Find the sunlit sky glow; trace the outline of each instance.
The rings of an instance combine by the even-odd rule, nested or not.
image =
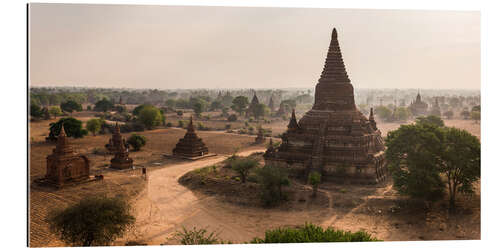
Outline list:
[[[336,27],[339,34],[339,41],[349,76],[355,88],[480,89],[480,13],[469,11],[361,10],[329,9],[213,7],[148,6],[57,4],[30,4],[30,85],[35,86],[76,86],[174,89],[172,88],[275,88],[312,87],[316,84],[321,72],[328,47],[332,28]]]

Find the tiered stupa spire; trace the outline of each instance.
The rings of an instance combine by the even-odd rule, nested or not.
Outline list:
[[[294,131],[299,129],[299,126],[297,122],[295,113],[295,109],[293,109],[292,112],[291,118],[288,125],[288,131]]]
[[[336,28],[334,28],[332,32],[331,40],[324,66],[323,71],[316,87],[315,96],[315,101],[313,109],[318,110],[352,110],[356,109],[354,99],[353,87],[347,74],[338,41]]]
[[[201,138],[199,138],[195,132],[193,122],[193,118],[191,115],[190,121],[187,127],[187,131],[184,137],[180,139],[176,146],[173,150],[173,154],[179,156],[192,158],[193,157],[197,157],[205,155],[208,153],[208,149],[204,143]]]

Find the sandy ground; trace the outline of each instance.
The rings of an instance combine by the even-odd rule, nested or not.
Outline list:
[[[218,200],[214,197],[191,191],[178,183],[178,178],[190,171],[224,160],[226,156],[239,149],[240,154],[246,155],[257,150],[263,150],[263,145],[252,145],[254,136],[227,134],[223,132],[198,132],[209,148],[220,156],[192,162],[164,160],[162,153],[171,152],[176,142],[184,135],[185,130],[173,128],[139,132],[150,140],[142,151],[130,153],[136,164],[155,167],[148,174],[148,180],[141,179],[136,172],[106,172],[106,168],[112,156],[95,155],[90,152],[96,148],[103,149],[111,135],[86,136],[85,138],[71,140],[78,152],[88,155],[92,163],[91,172],[104,171],[105,178],[104,182],[95,182],[57,191],[45,189],[30,189],[30,245],[35,246],[60,246],[64,245],[48,232],[48,225],[43,221],[50,208],[72,204],[85,196],[99,192],[106,194],[116,194],[129,196],[133,201],[137,221],[135,228],[114,244],[121,245],[130,240],[141,241],[150,244],[178,244],[172,237],[175,231],[185,227],[207,228],[211,231],[218,231],[220,238],[238,243],[249,241],[256,236],[262,237],[266,229],[282,226],[297,226],[310,222],[325,226],[331,226],[350,231],[365,230],[382,240],[480,239],[480,210],[479,195],[463,202],[473,204],[462,214],[452,216],[442,213],[442,209],[426,212],[416,212],[409,209],[401,209],[402,212],[391,212],[396,206],[397,196],[390,186],[376,188],[348,187],[322,184],[321,192],[329,198],[328,207],[321,209],[294,209],[290,210],[243,207]],[[31,149],[30,156],[30,176],[31,180],[41,177],[45,174],[45,159],[55,145],[43,143],[51,121],[30,122]],[[480,138],[480,123],[461,120],[445,120],[446,125],[465,129]],[[400,123],[378,123],[384,135],[389,131],[398,128]],[[286,126],[286,121],[269,124],[273,129],[273,134],[281,133]],[[78,119],[84,120],[91,117],[87,115],[78,115]]]
[[[191,228],[195,226],[198,228],[207,227],[227,233],[233,232],[230,236],[235,236],[234,232],[237,232],[238,238],[233,240],[241,241],[248,238],[247,232],[251,229],[251,236],[256,234],[253,224],[248,224],[237,222],[234,216],[245,210],[240,207],[234,207],[233,210],[226,209],[220,212],[221,205],[212,198],[207,196],[201,197],[182,185],[178,183],[178,179],[186,173],[192,170],[217,163],[223,161],[228,156],[217,156],[198,161],[171,166],[159,169],[149,173],[147,186],[143,192],[134,202],[136,221],[135,228],[122,239],[116,242],[117,246],[123,244],[127,241],[137,240],[151,244],[158,245],[169,241],[168,238],[172,237],[176,230],[180,230],[183,226],[187,228]],[[248,150],[240,152],[239,155],[246,156],[255,152],[264,151],[264,148],[257,150]],[[223,233],[220,237],[228,236]]]
[[[198,191],[193,191],[178,183],[178,179],[186,173],[195,169],[215,164],[225,159],[225,157],[217,157],[200,161],[161,168],[149,174],[146,188],[133,203],[137,220],[135,228],[123,238],[115,242],[116,245],[122,245],[129,241],[143,242],[149,245],[170,244],[180,244],[173,236],[184,227],[188,229],[197,228],[205,228],[218,233],[219,238],[236,243],[250,242],[254,237],[263,237],[266,230],[279,227],[296,227],[308,222],[324,226],[353,231],[364,230],[385,241],[426,240],[447,240],[480,239],[480,204],[478,195],[460,202],[464,208],[454,215],[448,214],[442,203],[429,210],[415,207],[393,191],[391,184],[375,187],[371,186],[339,185],[329,183],[321,184],[319,191],[328,201],[325,206],[308,206],[292,201],[293,205],[286,208],[264,208],[253,206],[243,206],[227,202],[219,197]],[[249,150],[239,153],[246,156],[257,151]],[[296,198],[309,200],[309,196]]]

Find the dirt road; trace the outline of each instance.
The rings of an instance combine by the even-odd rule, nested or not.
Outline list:
[[[175,231],[181,229],[182,227],[191,228],[195,226],[198,228],[207,227],[211,230],[222,231],[221,237],[232,236],[227,238],[236,241],[241,241],[248,240],[248,236],[255,235],[255,228],[251,227],[247,224],[250,228],[243,228],[241,221],[232,216],[237,214],[241,207],[223,208],[223,204],[219,204],[209,197],[198,197],[191,191],[178,183],[178,179],[186,173],[192,170],[217,163],[224,160],[227,156],[217,156],[208,159],[171,166],[148,173],[148,183],[144,191],[136,200],[133,204],[137,221],[136,228],[129,233],[122,241],[134,240],[139,239],[145,241],[149,244],[161,244],[167,242],[167,238],[172,236]],[[239,153],[239,155],[246,156],[256,152],[262,152],[262,150],[250,150]],[[247,234],[243,233],[253,229]],[[226,212],[221,212],[222,208]]]

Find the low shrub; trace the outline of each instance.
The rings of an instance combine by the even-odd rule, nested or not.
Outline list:
[[[184,226],[181,231],[176,231],[174,238],[178,240],[181,244],[186,245],[194,245],[217,244],[231,244],[231,242],[225,242],[219,239],[217,234],[214,232],[207,233],[209,232],[205,228],[200,229],[194,228],[188,231]]]
[[[147,140],[146,139],[144,136],[133,133],[127,140],[127,143],[133,147],[134,151],[138,151],[145,145]]]
[[[258,238],[254,238],[250,243],[294,243],[317,242],[354,242],[375,241],[379,241],[368,233],[363,231],[358,231],[353,233],[349,231],[337,230],[329,227],[325,231],[322,227],[307,223],[303,226],[298,228],[280,228],[266,231],[264,239]]]
[[[233,114],[229,115],[227,119],[229,122],[233,122],[237,121],[237,115],[236,114]]]

